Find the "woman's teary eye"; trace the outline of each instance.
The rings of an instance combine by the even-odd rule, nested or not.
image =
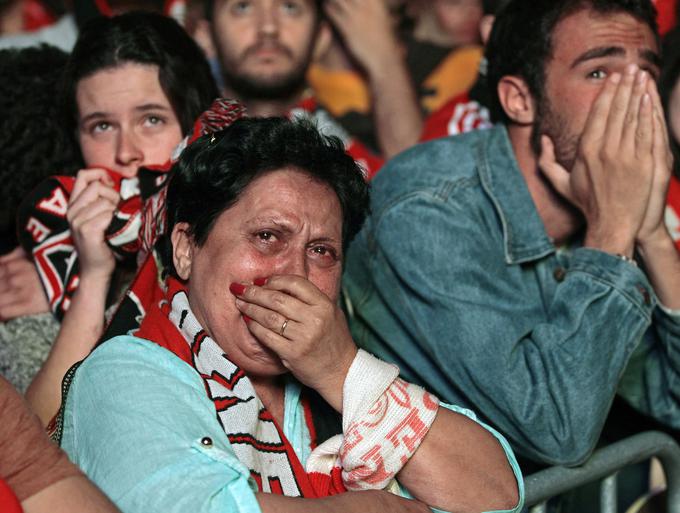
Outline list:
[[[322,245],[315,245],[310,248],[311,252],[316,256],[322,258],[329,259],[334,261],[338,260],[338,252],[333,248],[328,246]]]

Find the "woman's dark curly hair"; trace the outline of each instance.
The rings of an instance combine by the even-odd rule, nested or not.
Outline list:
[[[0,50],[0,111],[3,115],[0,128],[0,233],[12,240],[2,245],[16,243],[14,228],[17,207],[23,198],[39,183],[48,176],[58,174],[71,174],[82,166],[77,146],[58,121],[58,104],[55,100],[59,78],[68,58],[67,54],[54,47],[44,45],[32,48]]]
[[[369,189],[360,166],[346,153],[342,142],[336,137],[322,135],[315,126],[305,121],[293,121],[283,118],[242,118],[217,134],[211,143],[211,135],[203,136],[186,148],[173,168],[167,191],[167,225],[164,253],[165,264],[172,270],[169,248],[169,236],[177,223],[189,223],[189,233],[197,245],[203,245],[220,214],[234,205],[251,182],[266,173],[286,168],[294,168],[327,185],[336,193],[342,210],[343,221],[342,226],[343,248],[347,245],[360,229],[369,210]]]

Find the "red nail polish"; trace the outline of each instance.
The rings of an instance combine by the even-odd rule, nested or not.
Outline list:
[[[241,295],[245,292],[246,286],[242,284],[238,283],[231,283],[229,287],[230,292],[235,295]]]
[[[257,286],[263,286],[267,283],[268,279],[267,277],[259,277],[261,278],[256,278],[253,283]]]
[[[244,314],[242,314],[243,319],[247,325],[249,323],[253,320],[250,317]]]

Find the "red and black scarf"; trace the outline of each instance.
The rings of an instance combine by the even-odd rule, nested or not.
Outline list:
[[[118,260],[137,259],[138,264],[143,263],[164,228],[164,209],[165,185],[170,168],[184,148],[200,136],[223,129],[237,119],[245,116],[245,109],[239,102],[219,98],[196,122],[191,133],[176,149],[172,158],[164,165],[141,168],[136,178],[124,179],[114,172],[109,172],[122,199],[105,234],[106,240]],[[79,265],[77,252],[70,231],[66,216],[69,198],[75,182],[75,176],[54,176],[44,181],[23,201],[18,214],[19,240],[26,253],[32,256],[36,266],[52,312],[60,321],[68,309],[73,295],[78,286]],[[139,312],[130,320],[134,324]]]
[[[167,287],[160,300],[151,305],[136,335],[159,344],[193,367],[203,380],[207,394],[214,404],[217,417],[236,456],[248,468],[260,491],[294,497],[316,498],[345,492],[340,467],[335,467],[329,472],[308,474],[280,427],[259,399],[253,386],[245,372],[233,363],[216,342],[208,336],[191,311],[186,293],[181,283],[173,278],[165,280]],[[309,403],[303,401],[307,426],[314,441],[314,426]]]

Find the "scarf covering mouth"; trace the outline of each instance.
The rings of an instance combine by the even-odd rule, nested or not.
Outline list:
[[[350,490],[385,489],[397,493],[399,488],[394,477],[415,452],[429,430],[438,410],[438,400],[423,389],[398,379],[398,367],[385,363],[360,349],[350,368],[343,389],[343,434],[334,436],[315,448],[314,420],[311,409],[303,394],[302,406],[313,449],[305,468],[279,425],[260,400],[246,372],[239,368],[207,333],[192,313],[185,288],[181,282],[169,276],[165,295],[147,313],[136,335],[164,347],[195,369],[204,382],[206,393],[214,404],[217,418],[235,455],[248,469],[258,491],[294,497],[316,498],[330,496]]]
[[[127,179],[110,170],[106,170],[114,183],[114,188],[120,195],[120,202],[105,233],[105,240],[119,261],[137,258],[137,263],[142,264],[165,226],[164,212],[165,186],[171,168],[185,147],[201,136],[221,130],[245,115],[245,107],[235,100],[217,99],[196,121],[189,136],[185,137],[165,164],[140,168],[136,177]],[[35,264],[52,313],[60,322],[68,309],[79,282],[79,264],[77,253],[66,216],[69,199],[75,183],[75,176],[53,176],[40,183],[22,202],[18,211],[19,242],[27,254],[31,255]]]

